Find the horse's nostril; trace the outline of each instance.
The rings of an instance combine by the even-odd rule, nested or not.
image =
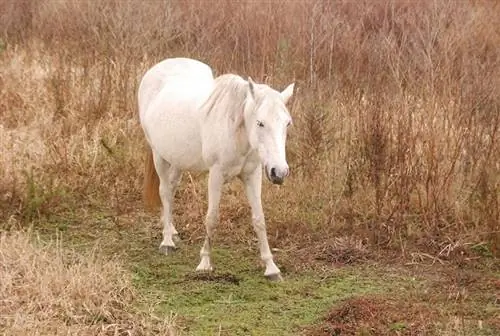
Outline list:
[[[273,176],[273,178],[276,177],[276,172],[275,168],[271,168],[270,174],[272,178]]]

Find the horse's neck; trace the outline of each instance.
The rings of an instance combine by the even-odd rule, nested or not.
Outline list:
[[[244,102],[246,95],[246,87],[239,87],[239,83],[231,83],[235,87],[229,88],[220,86],[215,89],[203,106],[202,111],[203,118],[202,125],[204,136],[204,141],[210,144],[213,139],[220,139],[212,145],[207,145],[212,149],[214,155],[223,155],[227,161],[237,161],[247,156],[251,153],[251,149],[245,124]],[[227,76],[220,81],[230,80],[231,77]],[[219,85],[224,85],[227,83],[219,83]],[[224,91],[227,89],[232,91]]]
[[[236,146],[236,151],[237,151],[239,155],[246,156],[252,151],[248,138],[248,134],[245,125],[243,124],[234,131],[234,134]]]

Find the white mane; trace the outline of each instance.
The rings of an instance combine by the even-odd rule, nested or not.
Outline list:
[[[243,121],[244,109],[247,97],[249,93],[248,82],[238,75],[230,74],[225,74],[216,78],[214,82],[214,89],[207,100],[202,106],[205,118],[212,118],[221,123],[226,122],[229,128],[233,130],[236,130],[243,125]]]

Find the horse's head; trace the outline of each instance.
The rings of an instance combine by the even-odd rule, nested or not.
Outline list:
[[[245,110],[245,123],[249,140],[250,146],[257,151],[266,174],[267,178],[274,184],[282,184],[285,178],[289,173],[289,167],[286,160],[286,146],[287,128],[292,124],[292,119],[286,106],[287,102],[293,93],[294,83],[290,84],[284,91],[279,92],[264,84],[255,84],[250,77],[248,83],[249,94],[247,96],[247,104]]]

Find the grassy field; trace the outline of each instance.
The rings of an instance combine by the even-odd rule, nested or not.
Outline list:
[[[61,220],[56,223],[38,224],[35,228],[43,237],[41,242],[26,233],[13,233],[2,235],[2,299],[12,304],[2,307],[2,325],[6,334],[52,334],[105,335],[111,334],[160,335],[496,335],[498,331],[498,295],[500,276],[497,262],[490,258],[463,257],[462,261],[441,259],[422,253],[410,261],[369,250],[338,238],[319,248],[313,247],[303,251],[286,244],[275,254],[286,281],[280,283],[270,282],[263,277],[251,230],[239,230],[239,240],[227,232],[221,233],[214,251],[215,271],[210,274],[195,273],[202,237],[190,238],[187,231],[179,230],[184,242],[175,254],[167,257],[158,252],[162,228],[148,217],[138,211],[133,217],[123,218],[119,225],[112,216],[94,214],[84,221]],[[246,223],[240,220],[235,224],[244,228]],[[59,224],[58,236],[51,234]]]
[[[494,1],[229,1],[146,1],[102,1],[0,0],[0,333],[10,335],[497,335],[500,331],[500,276],[499,249],[500,197],[500,6]],[[146,212],[141,199],[145,144],[137,113],[137,87],[142,74],[159,60],[184,55],[208,62],[217,74],[233,72],[280,89],[295,80],[297,91],[289,107],[294,120],[286,150],[292,174],[282,187],[263,182],[263,202],[270,244],[285,281],[281,283],[266,282],[242,187],[238,182],[224,187],[213,255],[215,270],[211,275],[194,273],[205,232],[203,221],[207,207],[205,174],[185,174],[176,196],[175,220],[182,239],[179,250],[171,256],[160,255],[161,228],[157,212]]]

